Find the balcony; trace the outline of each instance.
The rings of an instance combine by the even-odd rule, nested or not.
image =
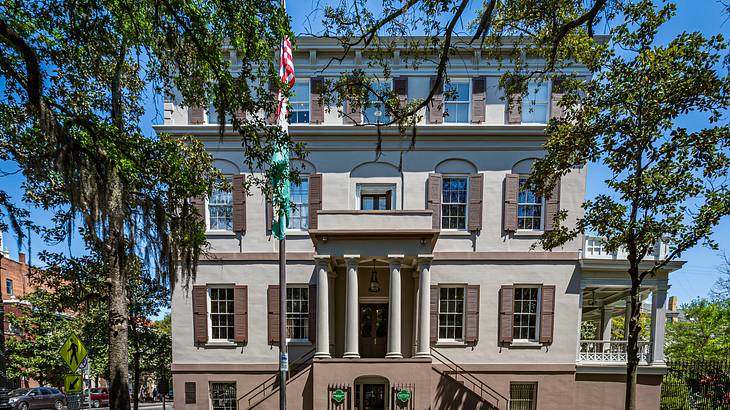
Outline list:
[[[317,247],[319,253],[337,255],[352,253],[361,254],[366,248],[369,255],[401,254],[406,255],[426,254],[431,253],[439,234],[439,230],[432,227],[432,210],[382,210],[372,211],[350,210],[319,210],[317,214],[317,228],[309,230],[310,237]]]
[[[599,363],[627,363],[627,346],[628,342],[625,340],[580,340],[579,361],[586,363],[590,362]],[[649,341],[639,341],[639,352],[640,364],[647,365],[651,362],[651,347]]]

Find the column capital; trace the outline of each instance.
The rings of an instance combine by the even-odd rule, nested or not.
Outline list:
[[[417,264],[419,268],[422,266],[431,264],[434,256],[431,254],[419,254],[416,259]]]
[[[331,259],[330,255],[315,255],[314,257],[315,263],[318,268],[324,268],[325,270],[329,270],[331,265]]]
[[[389,254],[387,257],[388,263],[391,265],[401,265],[405,256],[401,254]]]
[[[347,255],[343,255],[343,257],[348,265],[348,266],[351,264],[359,264],[360,255],[358,254],[345,254]]]

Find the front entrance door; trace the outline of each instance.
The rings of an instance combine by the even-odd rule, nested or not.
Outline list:
[[[356,384],[356,397],[355,410],[386,410],[386,384],[374,384],[364,383],[362,384]]]
[[[388,313],[388,304],[360,304],[360,349],[361,357],[366,358],[384,358],[387,351]]]

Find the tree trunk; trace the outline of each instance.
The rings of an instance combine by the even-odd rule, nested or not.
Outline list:
[[[132,339],[134,348],[133,359],[133,370],[134,374],[133,385],[135,389],[133,400],[133,410],[139,410],[139,396],[138,392],[140,387],[140,360],[139,339],[139,335],[137,332],[136,325],[132,324]]]
[[[111,410],[130,410],[130,396],[128,380],[128,306],[127,289],[128,273],[126,265],[125,244],[123,217],[123,198],[120,179],[118,175],[113,170],[109,175],[108,187],[109,207],[108,212],[109,236],[108,253],[106,262],[109,270],[110,293],[109,308],[109,352],[110,392],[109,405]]]
[[[631,309],[629,323],[625,325],[625,331],[628,331],[627,348],[626,390],[625,399],[625,410],[636,410],[636,398],[637,370],[639,362],[639,347],[638,345],[640,330],[641,301],[639,297],[640,282],[638,278],[638,267],[630,269],[632,279],[632,283],[630,293],[630,304],[626,307]],[[635,271],[636,275],[632,275]]]

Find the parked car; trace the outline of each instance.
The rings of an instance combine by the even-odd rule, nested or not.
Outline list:
[[[91,388],[91,403],[92,407],[97,408],[101,407],[101,405],[105,405],[109,403],[109,393],[107,387],[102,387],[98,388]],[[89,399],[89,389],[86,389],[83,394],[83,403],[88,405]]]
[[[64,394],[56,388],[48,387],[38,387],[36,388],[22,388],[11,391],[9,399],[9,403],[15,409],[19,410],[42,409],[47,409],[62,410],[66,403],[66,398]]]

